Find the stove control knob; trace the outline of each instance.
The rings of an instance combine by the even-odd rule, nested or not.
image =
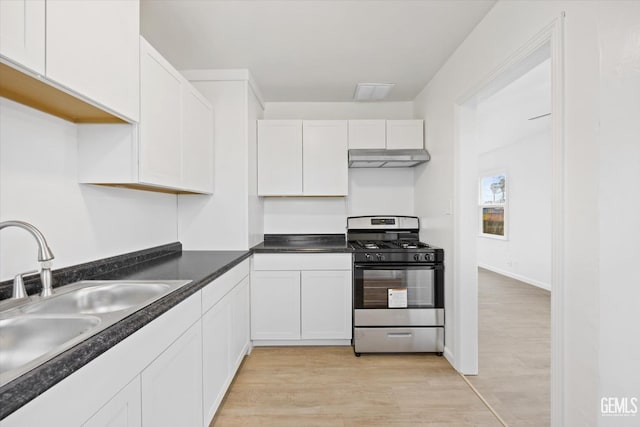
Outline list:
[[[378,253],[377,255],[376,253],[376,257],[378,261],[382,261],[384,260],[384,256],[382,254]]]
[[[415,254],[414,256],[414,260],[416,261],[420,261],[420,256],[419,254]]]
[[[367,252],[364,256],[366,260],[371,260],[371,254],[368,253]]]
[[[425,254],[425,261],[433,261],[434,259],[433,254]]]

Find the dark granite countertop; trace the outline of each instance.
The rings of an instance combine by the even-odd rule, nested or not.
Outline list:
[[[251,256],[252,251],[181,251],[180,243],[176,243],[134,253],[63,269],[54,274],[54,285],[58,286],[75,281],[89,279],[115,280],[120,279],[143,280],[193,280],[190,284],[184,286],[122,320],[10,382],[0,388],[0,420],[4,418],[74,372],[199,290],[216,278]],[[37,292],[37,282],[30,293]]]
[[[266,234],[263,242],[251,248],[254,253],[350,253],[354,250],[348,245],[344,234]]]
[[[82,280],[193,280],[190,284],[184,286],[129,316],[19,377],[0,387],[0,421],[50,388],[196,292],[212,281],[255,253],[350,253],[354,250],[346,243],[345,234],[267,234],[264,241],[248,251],[184,251],[178,242],[52,271],[54,288]],[[29,295],[38,293],[41,289],[39,278],[36,274],[24,280]],[[0,299],[8,298],[11,293],[11,281],[5,281],[0,284]]]

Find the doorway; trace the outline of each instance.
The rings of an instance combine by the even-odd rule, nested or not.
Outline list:
[[[562,267],[563,263],[563,178],[564,164],[563,149],[564,145],[563,132],[564,115],[563,106],[563,85],[562,19],[558,19],[542,31],[466,95],[458,100],[456,105],[457,131],[455,155],[455,176],[456,198],[454,202],[455,222],[454,273],[454,305],[457,327],[454,334],[457,351],[455,361],[457,369],[465,375],[478,375],[478,259],[477,240],[481,227],[479,212],[479,169],[478,116],[477,112],[478,102],[497,92],[550,57],[551,79],[551,158],[551,249],[548,255],[551,259],[550,287],[554,290],[551,296],[551,391],[551,425],[562,425],[563,391],[562,379],[563,361],[562,344],[564,340],[562,327],[563,287]],[[487,176],[500,176],[501,171],[494,170]],[[509,215],[507,203],[505,216]]]
[[[497,89],[494,84],[478,95],[475,103],[478,159],[478,235],[477,240],[478,291],[478,375],[467,378],[508,425],[531,423],[539,426],[550,425],[550,334],[552,158],[551,117],[551,75],[549,46],[546,45],[525,61],[532,67]]]

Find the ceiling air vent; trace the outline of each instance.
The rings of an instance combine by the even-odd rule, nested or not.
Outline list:
[[[395,83],[358,83],[355,91],[354,98],[355,101],[379,101],[385,99],[389,93],[395,85]]]

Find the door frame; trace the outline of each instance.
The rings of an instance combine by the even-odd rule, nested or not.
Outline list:
[[[454,238],[453,301],[455,316],[454,340],[456,351],[452,361],[457,370],[463,374],[476,375],[478,371],[478,296],[476,241],[478,224],[477,217],[477,196],[470,200],[470,195],[477,192],[477,157],[473,143],[475,139],[474,123],[469,127],[470,114],[475,114],[473,102],[477,95],[511,71],[546,45],[549,46],[551,61],[552,162],[552,190],[551,317],[551,426],[560,426],[564,425],[564,379],[562,373],[564,369],[564,315],[565,309],[564,286],[564,265],[565,255],[564,242],[565,226],[564,222],[565,170],[565,93],[564,70],[564,12],[510,56],[498,67],[455,102],[456,128],[454,151],[454,186],[455,190],[454,209]],[[473,184],[467,179],[471,173],[474,177]]]

